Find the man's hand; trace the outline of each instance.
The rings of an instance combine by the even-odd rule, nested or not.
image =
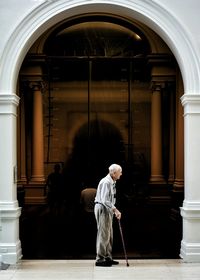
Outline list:
[[[121,212],[116,208],[115,207],[114,213],[116,218],[120,220],[121,218]]]

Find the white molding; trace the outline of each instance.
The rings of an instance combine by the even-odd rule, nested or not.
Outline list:
[[[184,84],[186,92],[196,93],[200,93],[200,64],[198,50],[192,39],[190,34],[172,14],[156,2],[147,0],[88,0],[60,0],[56,1],[49,1],[39,2],[37,7],[28,14],[15,29],[9,39],[0,59],[1,70],[0,75],[0,92],[12,92],[15,87],[19,69],[28,50],[38,37],[50,27],[62,20],[72,16],[85,13],[100,12],[105,13],[105,12],[138,20],[145,23],[162,37],[174,54],[179,64],[183,77]]]
[[[200,243],[190,243],[182,240],[181,245],[180,257],[186,262],[200,262]]]
[[[180,207],[182,217],[184,218],[182,219],[199,219],[200,221],[200,201],[192,201],[184,200],[183,205],[183,207]]]
[[[15,219],[20,217],[21,213],[21,207],[19,207],[15,209],[0,209],[0,214],[1,220],[4,219],[8,220],[9,219]]]
[[[8,243],[0,244],[0,258],[1,262],[5,263],[6,264],[16,264],[22,257],[21,243],[19,239],[16,243]]]
[[[192,209],[196,210],[199,209],[200,211],[200,201],[188,200],[185,199],[183,202],[183,207],[184,209],[188,209],[192,210]]]
[[[200,222],[200,207],[198,208],[193,208],[189,209],[189,208],[180,207],[181,213],[181,217],[182,215],[183,219],[191,220],[196,219],[197,221],[197,218]]]
[[[0,94],[0,115],[9,115],[11,114],[15,116],[17,115],[17,107],[19,103],[20,98],[15,94]]]
[[[200,113],[200,94],[184,94],[181,98],[181,102],[184,107],[184,116],[191,115],[199,115]]]
[[[5,236],[4,237],[1,241],[0,244],[0,260],[5,263],[12,264],[16,264],[22,256],[21,242],[20,241],[18,235],[18,228],[17,230],[18,222],[19,218],[21,214],[21,208],[19,207],[12,208],[17,205],[17,203],[1,202],[0,205],[0,235],[2,230]],[[10,238],[6,237],[5,234],[10,235]],[[6,241],[5,243],[3,239],[7,240]]]
[[[14,201],[0,201],[0,210],[13,209],[14,209],[18,208],[18,201],[16,200]]]

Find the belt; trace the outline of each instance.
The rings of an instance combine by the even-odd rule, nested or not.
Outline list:
[[[99,202],[95,202],[95,206],[97,204],[103,205],[101,206],[105,206],[103,204]]]

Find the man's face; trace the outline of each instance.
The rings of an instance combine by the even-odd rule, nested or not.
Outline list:
[[[120,170],[116,170],[113,174],[113,179],[116,180],[120,179],[120,178],[122,174],[122,170],[118,169]]]

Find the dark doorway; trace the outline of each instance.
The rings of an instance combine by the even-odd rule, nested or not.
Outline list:
[[[118,163],[123,167],[123,175],[117,186],[117,203],[123,214],[122,224],[127,245],[128,256],[132,258],[162,258],[177,257],[180,237],[179,233],[180,225],[173,224],[170,218],[170,204],[152,205],[149,201],[150,145],[151,100],[150,81],[150,74],[147,59],[150,50],[149,45],[144,35],[136,28],[120,20],[96,16],[86,19],[72,21],[58,27],[47,40],[44,49],[45,57],[43,61],[44,76],[47,80],[48,87],[44,95],[45,154],[46,158],[45,166],[47,175],[51,166],[56,162],[64,163],[63,170],[64,184],[63,199],[59,208],[51,213],[47,205],[35,206],[24,205],[20,223],[20,231],[24,258],[95,258],[96,225],[93,213],[85,212],[80,202],[80,196],[81,190],[87,187],[96,188],[101,177],[107,175],[109,164]],[[114,223],[115,234],[114,255],[120,257],[124,257],[117,223]],[[34,63],[40,62],[41,57],[35,57]]]

